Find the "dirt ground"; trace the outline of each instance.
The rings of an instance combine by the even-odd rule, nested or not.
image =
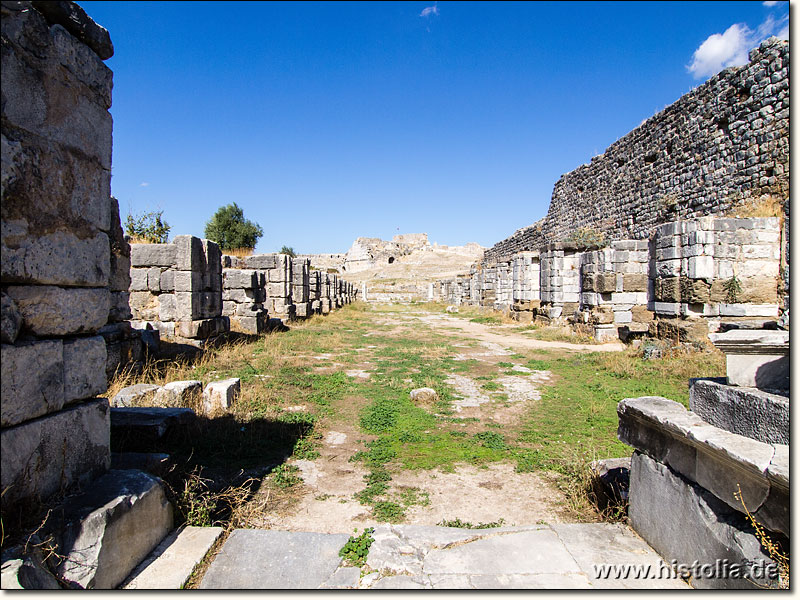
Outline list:
[[[532,371],[513,358],[513,348],[553,349],[576,352],[622,350],[621,344],[589,345],[534,340],[514,332],[497,333],[498,327],[471,322],[461,318],[418,311],[402,313],[375,314],[373,318],[383,331],[365,334],[365,347],[357,349],[360,362],[345,365],[337,363],[337,354],[308,356],[309,364],[326,362],[314,368],[320,372],[343,370],[350,377],[366,379],[377,366],[370,358],[369,335],[407,336],[421,327],[432,328],[438,334],[458,339],[451,342],[460,349],[454,360],[479,360],[475,371],[463,375],[453,374],[447,381],[459,399],[453,403],[454,414],[467,420],[461,426],[470,433],[477,418],[483,428],[488,423],[504,427],[516,426],[525,411],[540,398],[540,389],[552,380],[548,371]],[[425,501],[407,508],[405,523],[435,525],[445,520],[457,519],[475,524],[503,521],[506,526],[575,521],[566,508],[564,496],[548,473],[518,473],[511,463],[494,463],[486,466],[456,465],[452,471],[432,470],[403,470],[392,473],[392,483],[399,489],[418,489],[425,497]],[[335,409],[337,418],[322,423],[318,448],[320,456],[314,460],[292,460],[299,469],[304,482],[288,491],[277,491],[264,485],[260,495],[276,494],[269,511],[252,522],[251,526],[286,530],[345,533],[377,524],[371,516],[370,508],[359,503],[353,496],[365,487],[364,476],[368,472],[362,463],[349,460],[371,437],[358,430],[358,414],[368,401],[362,398],[349,398]],[[482,363],[495,369],[500,361],[512,364],[502,377],[497,378],[498,392],[484,391],[473,378],[480,373]]]

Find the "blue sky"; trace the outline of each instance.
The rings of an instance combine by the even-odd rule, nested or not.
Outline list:
[[[114,138],[112,192],[120,201],[121,213],[163,210],[173,234],[203,235],[204,225],[218,207],[234,201],[265,230],[256,251],[271,252],[286,244],[303,253],[344,252],[357,236],[389,238],[398,233],[428,232],[430,240],[454,246],[473,241],[489,246],[546,215],[554,183],[724,66],[746,60],[747,50],[772,33],[788,34],[789,2],[549,2],[517,3],[403,2],[391,3],[129,2],[79,2],[96,21],[110,30],[116,54],[106,62],[114,72]]]

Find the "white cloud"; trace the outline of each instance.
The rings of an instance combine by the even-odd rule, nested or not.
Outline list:
[[[435,3],[433,6],[425,7],[421,12],[419,16],[422,17],[427,17],[431,15],[438,15],[439,13],[438,7]]]
[[[149,182],[142,182],[138,185],[140,185],[140,187],[148,187],[150,185]]]
[[[780,2],[780,0],[767,0],[762,3],[762,4],[767,7],[772,7],[778,5]]]
[[[694,53],[691,64],[687,66],[687,70],[697,79],[713,75],[723,69],[732,66],[741,66],[748,62],[749,51],[757,46],[768,37],[775,35],[783,39],[789,39],[788,14],[776,20],[771,14],[763,21],[754,32],[744,23],[732,24],[723,34],[715,33],[707,38]]]

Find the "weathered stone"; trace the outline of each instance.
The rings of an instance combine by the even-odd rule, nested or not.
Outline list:
[[[680,280],[680,301],[688,303],[707,303],[710,299],[710,287],[708,283],[701,279],[694,279],[683,277]]]
[[[692,379],[690,383],[690,409],[707,422],[727,431],[770,444],[789,444],[789,398],[756,389],[725,385],[721,382],[707,379]]]
[[[15,301],[23,317],[23,329],[38,336],[57,336],[95,332],[107,323],[109,311],[109,292],[107,288],[63,288],[52,286],[8,286],[7,294]]]
[[[3,427],[15,425],[42,415],[60,410],[64,403],[64,373],[63,346],[60,339],[0,346],[2,376],[0,382],[2,400],[0,407]]]
[[[771,389],[789,389],[789,333],[782,331],[732,330],[724,333],[711,334],[709,337],[716,346],[726,354],[728,382],[735,385]]]
[[[97,396],[106,392],[107,388],[106,369],[107,354],[105,341],[101,335],[87,338],[77,338],[65,340],[63,344],[64,390],[64,403],[70,403],[74,401]]]
[[[4,554],[4,561],[2,565],[1,585],[2,589],[7,590],[27,589],[32,590],[60,590],[61,588],[53,574],[47,569],[39,553],[35,551],[30,554],[24,555],[20,552],[14,552],[14,558],[6,559]]]
[[[359,586],[361,571],[358,567],[339,567],[327,581],[320,586],[320,589],[357,589]]]
[[[648,292],[649,279],[647,274],[623,274],[623,290],[626,292]]]
[[[175,266],[176,262],[177,250],[176,244],[138,244],[131,244],[131,263],[132,267],[150,267],[155,266],[170,267]]]
[[[410,391],[410,399],[417,404],[429,406],[435,403],[439,397],[437,391],[431,388],[418,388]]]
[[[147,384],[141,383],[125,387],[121,390],[112,398],[110,403],[112,407],[116,407],[121,408],[141,405],[154,397],[156,393],[162,387],[155,384]]]
[[[668,467],[639,452],[635,452],[632,458],[629,513],[632,526],[667,562],[673,561],[690,566],[695,560],[700,564],[716,565],[720,560],[745,567],[759,560],[770,565],[771,560],[761,549],[758,539],[742,514],[734,510],[706,490],[676,473]],[[769,584],[769,580],[762,578],[753,583],[745,579],[739,579],[706,576],[692,578],[691,583],[695,588],[730,589],[754,589],[759,584]]]
[[[208,552],[224,531],[222,527],[206,527],[184,526],[169,534],[140,565],[136,567],[122,587],[124,589],[134,589],[143,590],[147,589],[176,590],[181,589],[189,579],[197,565],[203,560]]]
[[[82,239],[69,232],[57,231],[36,236],[29,236],[27,224],[23,221],[8,221],[4,218],[2,222],[2,240],[0,252],[0,262],[3,283],[22,283],[52,285],[87,286],[104,286],[108,284],[110,272],[110,253],[107,234],[101,232],[90,238]]]
[[[261,269],[265,270],[270,269],[274,269],[278,266],[276,254],[261,254],[259,255],[253,255],[244,258],[244,264],[247,269]]]
[[[64,558],[56,568],[59,577],[70,584],[85,589],[115,589],[169,532],[173,523],[172,508],[165,495],[160,479],[140,471],[126,470],[110,472],[96,480],[89,491],[67,501],[63,507],[63,514],[57,550]]]
[[[49,23],[63,26],[66,30],[93,50],[101,60],[105,60],[113,56],[114,51],[108,30],[96,23],[81,7],[74,3],[62,0],[52,1],[33,0],[31,4],[41,13]]]
[[[13,344],[16,339],[23,322],[23,317],[13,299],[3,292],[0,295],[0,340],[4,344]]]
[[[680,277],[660,277],[655,280],[654,288],[655,300],[662,302],[681,302],[681,294]]]
[[[193,397],[202,394],[202,381],[188,380],[186,381],[177,381],[168,383],[156,390],[153,403],[157,406],[168,407],[186,407]]]
[[[250,289],[258,288],[259,280],[257,271],[250,269],[246,270],[238,269],[225,269],[223,272],[223,289],[239,288]]]
[[[325,583],[342,563],[338,553],[348,539],[348,535],[249,529],[236,529],[230,535],[200,584],[200,589],[316,589]]]
[[[175,334],[180,337],[194,339],[205,339],[219,335],[230,331],[230,321],[229,317],[224,317],[220,317],[188,321],[183,320],[178,322],[176,326]]]
[[[85,402],[38,419],[15,426],[2,429],[0,433],[2,468],[0,472],[4,494],[1,500],[4,506],[15,504],[20,501],[38,497],[45,499],[57,492],[63,484],[90,480],[107,470],[110,463],[109,434],[109,409],[107,400],[102,398]]]
[[[230,409],[237,400],[240,393],[241,386],[241,382],[239,378],[231,378],[229,379],[212,382],[207,385],[203,392],[203,396],[205,411],[209,413],[220,409],[226,411]]]

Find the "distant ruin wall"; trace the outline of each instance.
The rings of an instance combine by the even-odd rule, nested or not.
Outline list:
[[[751,52],[749,65],[725,69],[623,137],[590,162],[562,176],[555,185],[547,216],[535,225],[520,230],[485,253],[484,262],[502,259],[522,250],[536,250],[545,243],[562,241],[578,228],[588,227],[605,234],[608,240],[648,238],[657,225],[671,221],[725,213],[737,205],[769,195],[785,200],[785,213],[788,221],[789,168],[789,42],[771,38]]]
[[[2,420],[2,505],[5,519],[14,506],[30,511],[34,502],[102,474],[110,465],[109,402],[100,396],[107,391],[105,340],[98,334],[114,311],[114,318],[124,316],[125,310],[117,311],[119,281],[112,281],[111,262],[113,224],[110,191],[112,132],[111,104],[112,72],[102,62],[114,52],[107,31],[92,21],[76,4],[54,2],[33,8],[30,2],[2,2],[2,248],[0,252],[0,282],[2,286],[2,391],[0,405]],[[122,249],[116,258],[125,259]]]

